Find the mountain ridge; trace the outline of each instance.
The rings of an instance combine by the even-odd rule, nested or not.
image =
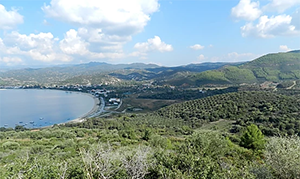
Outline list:
[[[89,79],[98,78],[102,75],[107,80],[120,77],[120,80],[135,80],[139,81],[146,80],[151,80],[155,78],[166,78],[179,72],[200,72],[213,69],[216,69],[230,63],[214,63],[194,64],[184,65],[186,66],[168,67],[160,66],[153,64],[136,63],[128,64],[110,64],[103,62],[89,62],[91,63],[80,64],[63,67],[59,66],[43,68],[27,68],[15,70],[11,70],[0,73],[0,86],[1,84],[1,79],[12,79],[19,83],[17,84],[28,83],[52,83],[59,82],[68,81],[68,79],[72,79],[76,81],[76,78],[87,78],[87,75]],[[102,83],[101,79],[98,83]],[[96,82],[98,80],[91,80]],[[81,81],[87,81],[85,80],[78,80]]]
[[[192,64],[172,67],[168,67],[151,64],[138,63],[126,64],[110,64],[103,62],[92,62],[68,66],[63,67],[59,66],[43,68],[28,68],[17,70],[11,70],[0,73],[0,85],[13,85],[36,84],[59,84],[61,85],[73,83],[80,84],[101,84],[106,83],[113,84],[123,82],[134,82],[151,81],[161,85],[188,86],[219,85],[236,85],[245,83],[249,84],[258,83],[262,83],[266,81],[270,81],[277,82],[291,80],[296,80],[300,79],[300,50],[292,50],[294,51],[267,54],[248,62],[228,63],[224,62]]]

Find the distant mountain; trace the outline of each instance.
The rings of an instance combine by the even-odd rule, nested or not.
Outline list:
[[[166,80],[172,78],[185,77],[190,74],[192,73],[196,73],[214,69],[217,69],[226,65],[230,64],[232,63],[224,63],[218,62],[220,63],[209,63],[195,64],[191,64],[183,66],[171,67],[161,67],[147,68],[143,70],[119,71],[112,73],[108,74],[110,75],[124,80],[138,80],[136,81],[151,80],[161,81]],[[238,63],[236,64],[240,64],[242,63]]]
[[[101,62],[90,62],[90,63],[66,66],[59,66],[44,68],[29,68],[17,70],[11,70],[0,73],[0,85],[40,84],[111,84],[129,81],[139,81],[150,80],[160,82],[172,78],[184,78],[188,75],[208,70],[217,69],[231,63],[214,63],[192,64],[184,66],[172,67],[164,67],[152,64],[135,63],[131,64],[120,64],[114,65]],[[236,63],[231,65],[237,65]]]
[[[0,72],[0,84],[6,85],[19,84],[43,84],[48,83],[55,84],[62,81],[79,76],[89,75],[93,75],[98,74],[96,75],[106,74],[113,71],[127,69],[138,69],[153,68],[158,67],[157,65],[149,64],[136,63],[132,64],[124,64],[114,65],[101,62],[91,62],[89,63],[76,65],[66,66],[59,66],[43,68],[28,68],[15,70],[11,70],[3,72]]]

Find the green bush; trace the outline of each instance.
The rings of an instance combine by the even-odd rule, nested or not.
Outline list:
[[[150,145],[154,147],[160,147],[164,149],[170,149],[172,148],[172,144],[170,140],[168,138],[160,136],[161,135],[152,135],[149,141]]]
[[[240,145],[246,148],[256,150],[260,150],[264,149],[264,147],[265,141],[264,136],[257,126],[253,124],[249,125],[251,126],[247,126],[246,130],[243,134],[241,138],[241,140]]]
[[[18,149],[20,146],[20,144],[16,142],[8,141],[4,143],[3,142],[2,147],[5,149],[15,150]]]

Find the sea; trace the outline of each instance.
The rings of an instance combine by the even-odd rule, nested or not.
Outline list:
[[[0,89],[0,127],[10,127],[14,128],[15,126],[20,125],[29,128],[37,128],[41,127],[50,126],[56,124],[64,123],[69,121],[83,116],[93,109],[95,103],[93,97],[86,94],[85,93],[56,90],[32,89]]]

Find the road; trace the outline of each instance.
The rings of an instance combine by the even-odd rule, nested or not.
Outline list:
[[[91,119],[91,117],[95,117],[99,115],[104,112],[105,102],[103,97],[100,97],[100,104],[99,108],[97,112],[89,116]]]
[[[296,81],[293,81],[293,85],[285,89],[291,89],[296,85]]]

